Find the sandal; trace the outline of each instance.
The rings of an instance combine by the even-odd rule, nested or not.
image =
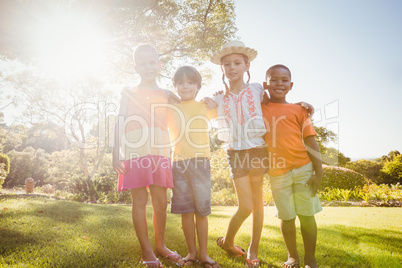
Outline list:
[[[157,257],[156,260],[152,261],[145,261],[141,260],[141,264],[142,266],[151,267],[163,268],[164,267],[161,263]]]
[[[281,265],[284,267],[299,268],[300,268],[300,266],[298,262],[291,263],[285,262]]]
[[[183,259],[184,263],[183,267],[184,266],[194,266],[198,261],[194,259]]]
[[[207,262],[202,262],[201,264],[203,268],[220,268],[220,265],[215,261],[211,263],[212,262],[209,262],[205,261]]]
[[[251,260],[247,258],[246,257],[247,266],[250,267],[260,267],[260,261],[257,259]]]
[[[237,245],[234,245],[237,251],[237,254],[236,254],[229,252],[225,249],[224,249],[223,244],[224,238],[222,237],[218,237],[217,242],[216,240],[217,245],[228,253],[230,255],[237,258],[238,257],[242,257],[247,255],[247,253],[244,248],[241,247]]]
[[[182,267],[184,263],[182,258],[176,251],[175,251],[165,256],[161,256],[162,258],[172,263],[178,265],[176,266]],[[181,260],[183,263],[179,263]]]

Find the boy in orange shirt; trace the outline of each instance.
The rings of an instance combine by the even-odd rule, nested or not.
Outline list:
[[[317,227],[314,215],[323,209],[316,193],[321,182],[323,173],[320,153],[318,145],[315,139],[316,133],[306,110],[299,105],[289,104],[286,100],[286,96],[293,86],[290,69],[283,65],[274,65],[267,70],[264,88],[269,90],[270,98],[269,104],[262,105],[263,116],[266,121],[267,132],[265,139],[268,148],[270,163],[269,173],[272,193],[277,211],[277,216],[281,221],[281,230],[288,253],[288,259],[282,266],[287,268],[300,267],[296,243],[296,234],[295,217],[299,217],[305,252],[304,263],[306,267],[317,267],[315,256],[315,251],[317,236]]]

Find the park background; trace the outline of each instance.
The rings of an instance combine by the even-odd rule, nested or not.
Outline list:
[[[208,96],[223,88],[220,67],[209,63],[209,58],[226,40],[239,39],[258,51],[258,57],[251,64],[251,80],[262,83],[266,69],[273,64],[281,63],[290,67],[295,85],[289,96],[291,103],[302,100],[313,104],[316,109],[313,119],[324,161],[324,179],[319,195],[324,205],[346,207],[401,207],[402,150],[400,110],[399,105],[402,95],[398,79],[402,70],[402,57],[400,51],[402,19],[399,15],[402,5],[399,1],[298,1],[95,1],[87,0],[65,1],[1,1],[0,8],[0,135],[0,195],[2,204],[0,232],[18,245],[22,241],[11,239],[8,224],[17,216],[12,210],[25,210],[25,215],[42,210],[37,207],[47,206],[45,201],[25,201],[34,206],[12,199],[25,192],[26,178],[33,178],[35,182],[34,194],[71,201],[104,204],[130,204],[130,194],[116,192],[116,175],[111,166],[111,151],[112,129],[122,87],[136,84],[139,80],[132,67],[132,48],[139,44],[150,43],[161,52],[162,67],[160,85],[173,91],[170,78],[176,67],[185,64],[195,65],[203,73],[204,82],[199,97]],[[225,152],[216,145],[216,130],[213,125],[210,134],[212,155],[218,165],[212,166],[213,202],[215,206],[234,206],[237,201],[227,168]],[[363,267],[373,267],[357,251],[343,267],[352,267],[363,263]],[[400,263],[401,251],[393,249],[385,254],[387,264]],[[273,205],[269,181],[264,182],[264,201],[269,207]],[[5,244],[1,243],[2,258],[9,260],[15,258]],[[401,244],[401,234],[387,225],[394,237],[390,241]],[[22,265],[24,261],[17,258],[17,264]],[[373,245],[387,238],[381,237]],[[61,210],[64,205],[53,205]],[[337,211],[333,216],[346,213]]]

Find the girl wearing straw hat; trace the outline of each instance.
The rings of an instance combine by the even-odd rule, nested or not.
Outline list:
[[[263,224],[264,211],[263,204],[263,177],[269,166],[268,155],[263,136],[267,132],[262,115],[261,104],[264,93],[263,87],[257,83],[249,84],[250,76],[249,70],[251,61],[257,57],[257,51],[248,47],[241,41],[230,41],[212,56],[211,61],[221,66],[223,73],[222,79],[226,89],[224,93],[217,94],[214,99],[218,106],[218,139],[225,141],[225,148],[227,152],[230,171],[238,199],[238,207],[231,219],[225,237],[217,238],[217,244],[230,255],[237,257],[246,257],[248,267],[257,267],[261,264],[258,258],[258,250]],[[247,252],[234,242],[236,234],[243,223],[252,212],[253,216],[251,242]],[[248,74],[248,80],[244,81],[244,73]],[[225,82],[225,76],[229,83]]]

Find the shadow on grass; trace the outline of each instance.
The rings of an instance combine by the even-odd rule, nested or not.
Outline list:
[[[101,205],[43,199],[26,199],[25,209],[21,206],[15,211],[8,211],[0,216],[9,225],[0,225],[0,253],[5,260],[14,251],[29,255],[31,250],[42,256],[43,262],[48,261],[58,267],[137,267],[142,253],[131,220],[131,208],[127,206],[113,205]],[[388,256],[382,267],[395,267],[393,264],[401,264],[402,246],[402,232],[384,229],[373,229],[332,224],[324,227],[318,227],[317,260],[321,267],[381,267],[375,265],[380,263],[381,259],[372,261],[376,254],[382,254]],[[263,267],[281,267],[281,263],[286,260],[287,253],[280,231],[279,225],[272,225],[265,223],[260,245],[259,255]],[[181,225],[181,216],[167,212],[166,246],[184,256],[188,253]],[[210,255],[220,263],[222,267],[244,267],[244,260],[231,258],[215,244],[216,237],[210,237],[208,246]],[[214,208],[211,222],[216,222],[222,219],[227,220],[235,210],[222,208]],[[147,219],[151,244],[154,245],[154,235],[152,219],[152,207],[147,206]],[[247,243],[250,239],[251,230],[237,234],[236,241],[247,250]],[[302,260],[304,254],[301,236],[298,228],[297,246]],[[18,258],[16,263],[27,265],[36,265]],[[227,224],[222,227],[222,235],[226,232]],[[25,227],[28,231],[21,229]]]
[[[402,264],[402,232],[398,231],[382,229],[370,229],[358,227],[351,227],[340,225],[334,225],[330,228],[319,228],[318,233],[317,256],[320,263],[329,265],[329,267],[399,267],[394,265],[397,263]],[[376,263],[374,255],[389,255],[388,258],[389,263]]]

